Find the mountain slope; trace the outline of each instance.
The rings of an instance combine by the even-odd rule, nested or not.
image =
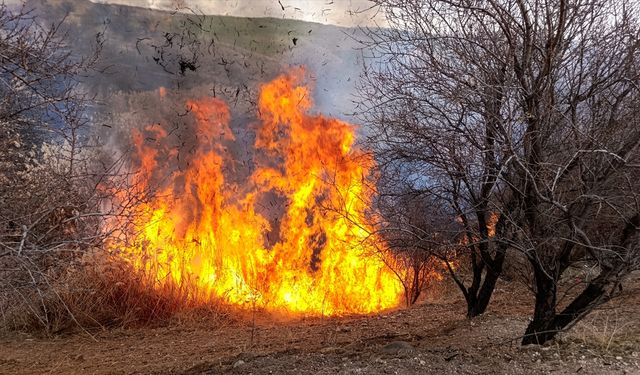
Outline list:
[[[316,77],[316,100],[323,112],[339,116],[350,111],[350,97],[361,63],[358,58],[356,39],[361,38],[359,30],[292,20],[265,18],[241,18],[222,16],[189,15],[127,6],[98,4],[87,1],[53,0],[32,0],[28,3],[43,18],[54,23],[66,17],[64,24],[75,53],[89,54],[96,45],[96,40],[102,38],[104,43],[101,55],[101,72],[93,76],[88,85],[104,99],[116,93],[136,93],[155,90],[162,87],[184,91],[207,85],[213,94],[236,100],[243,92],[247,101],[259,83],[271,79],[291,65],[306,65],[312,78]]]

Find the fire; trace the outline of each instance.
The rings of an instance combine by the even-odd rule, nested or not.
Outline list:
[[[496,226],[499,218],[499,214],[496,212],[491,212],[488,219],[487,220],[487,226],[488,236],[490,237],[494,237],[496,233]]]
[[[235,141],[229,123],[232,115],[224,101],[212,98],[188,101],[186,105],[197,124],[197,145],[188,167],[169,172],[163,169],[167,158],[176,157],[178,153],[166,146],[167,132],[157,127],[149,127],[133,136],[137,151],[139,169],[135,175],[136,186],[142,189],[150,188],[154,175],[167,174],[153,199],[136,205],[134,239],[118,252],[138,270],[151,276],[153,287],[161,291],[180,291],[197,303],[218,299],[244,307],[259,306],[269,311],[315,315],[336,315],[354,313],[370,313],[397,306],[402,292],[399,280],[382,259],[387,251],[374,245],[372,227],[365,213],[370,203],[371,193],[366,183],[374,161],[354,144],[356,130],[349,123],[309,113],[313,105],[309,88],[302,84],[305,74],[303,69],[296,69],[261,86],[258,104],[259,127],[256,132],[254,166],[245,183],[233,183],[225,180],[225,167],[233,163],[223,144]],[[264,208],[265,197],[275,197],[283,202],[281,215],[274,220]]]

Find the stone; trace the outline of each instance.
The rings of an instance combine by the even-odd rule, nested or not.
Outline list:
[[[415,349],[412,345],[407,342],[403,341],[394,341],[389,343],[382,348],[382,352],[388,354],[403,354],[412,353]]]
[[[325,347],[321,349],[320,348],[320,353],[324,354],[337,353],[342,351],[342,349],[338,347]]]

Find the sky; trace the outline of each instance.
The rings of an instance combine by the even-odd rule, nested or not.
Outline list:
[[[372,26],[384,24],[384,16],[374,8],[369,0],[89,0],[98,3],[110,3],[136,6],[156,9],[173,10],[183,7],[185,12],[191,10],[201,13],[215,15],[225,15],[243,17],[264,17],[287,18],[349,27],[358,26]]]

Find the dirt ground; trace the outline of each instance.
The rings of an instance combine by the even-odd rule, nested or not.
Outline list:
[[[47,338],[15,333],[0,337],[0,373],[7,374],[236,374],[506,374],[640,374],[640,276],[635,276],[620,297],[599,310],[548,346],[520,347],[518,335],[523,334],[533,302],[525,287],[515,282],[499,284],[488,313],[470,321],[464,318],[464,307],[459,294],[452,290],[414,307],[373,316],[300,320],[284,322],[260,315],[253,324],[251,319],[232,322],[227,320],[182,322],[159,328],[109,330],[93,333],[93,338],[84,333]]]

